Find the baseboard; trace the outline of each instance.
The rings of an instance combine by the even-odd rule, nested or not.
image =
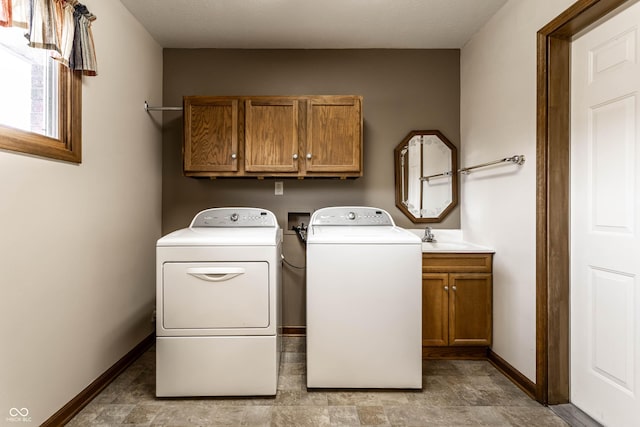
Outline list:
[[[496,367],[501,372],[528,395],[533,399],[536,400],[536,384],[529,379],[490,349],[488,351],[487,358],[492,365]]]
[[[469,360],[486,360],[487,356],[488,348],[480,346],[422,346],[422,359],[446,359]]]
[[[89,403],[120,374],[154,344],[156,334],[152,333],[114,364],[75,397],[54,414],[41,425],[47,427],[61,426],[67,423]]]
[[[285,336],[306,336],[306,327],[302,326],[297,327],[293,327],[289,326],[290,327],[283,327],[282,330],[282,334]]]

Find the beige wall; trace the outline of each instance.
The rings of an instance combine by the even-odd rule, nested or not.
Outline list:
[[[393,150],[412,129],[439,129],[457,146],[459,142],[459,50],[226,50],[204,49],[164,49],[164,104],[168,106],[181,105],[183,95],[259,95],[354,94],[363,96],[364,128],[364,176],[354,180],[284,180],[284,196],[274,196],[274,179],[220,179],[214,180],[187,178],[182,175],[181,151],[182,123],[180,113],[165,113],[163,133],[163,196],[162,209],[163,233],[185,227],[199,210],[210,207],[239,205],[261,207],[275,212],[282,227],[286,228],[288,212],[312,212],[316,209],[332,205],[372,205],[388,210],[400,226],[416,228],[395,206]],[[284,267],[284,326],[304,326],[304,272]],[[304,263],[304,251],[294,235],[286,234],[284,248],[285,256],[299,266]],[[435,227],[459,228],[459,212],[457,208],[444,222]]]
[[[494,264],[494,329],[493,350],[535,383],[536,307],[535,267],[536,163],[536,32],[571,4],[574,0],[550,0],[528,1],[510,0],[472,39],[461,51],[461,165],[470,165],[518,154],[526,155],[526,162],[522,167],[504,166],[461,177],[461,221],[465,238],[496,248]]]
[[[161,103],[162,51],[160,47],[118,1],[84,0],[85,4],[98,18],[93,25],[100,75],[83,79],[83,163],[76,165],[0,151],[0,425],[25,424],[6,422],[11,407],[27,408],[34,427],[47,419],[154,330],[150,321],[155,299],[155,240],[160,236],[161,192],[161,132],[157,123],[143,111],[143,101]]]

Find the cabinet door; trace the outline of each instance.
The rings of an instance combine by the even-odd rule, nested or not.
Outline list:
[[[183,151],[185,172],[218,172],[229,171],[233,172],[238,170],[238,100],[223,100],[207,97],[184,97],[184,146]]]
[[[298,100],[270,98],[261,100],[247,100],[245,104],[245,119],[246,123],[245,146],[245,170],[251,172],[298,172]]]
[[[422,346],[444,346],[448,345],[448,289],[449,285],[448,274],[429,273],[422,275]]]
[[[450,287],[449,304],[449,345],[476,345],[491,346],[492,315],[492,283],[491,274],[481,273],[450,273],[449,278]]]
[[[305,160],[307,172],[342,172],[361,173],[362,151],[362,127],[361,98],[353,96],[337,96],[333,97],[310,97],[307,106],[307,131]]]

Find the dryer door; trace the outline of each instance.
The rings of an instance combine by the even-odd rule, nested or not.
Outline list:
[[[267,262],[221,262],[189,263],[173,262],[163,264],[162,311],[163,309],[162,325],[164,329],[200,329],[265,328],[269,326],[269,278]]]

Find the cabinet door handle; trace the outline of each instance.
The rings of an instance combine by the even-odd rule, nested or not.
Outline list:
[[[444,286],[444,290],[447,291],[449,290],[449,287],[448,286]]]
[[[307,153],[306,157],[307,159],[311,159],[312,158],[312,154],[311,153]]]
[[[236,153],[232,153],[234,154],[231,154],[231,159],[235,160],[237,158],[237,154]]]
[[[455,292],[457,289],[457,288],[454,284],[454,286],[452,286],[452,288]]]
[[[297,153],[292,155],[293,159],[293,160],[297,160],[299,156]]]

